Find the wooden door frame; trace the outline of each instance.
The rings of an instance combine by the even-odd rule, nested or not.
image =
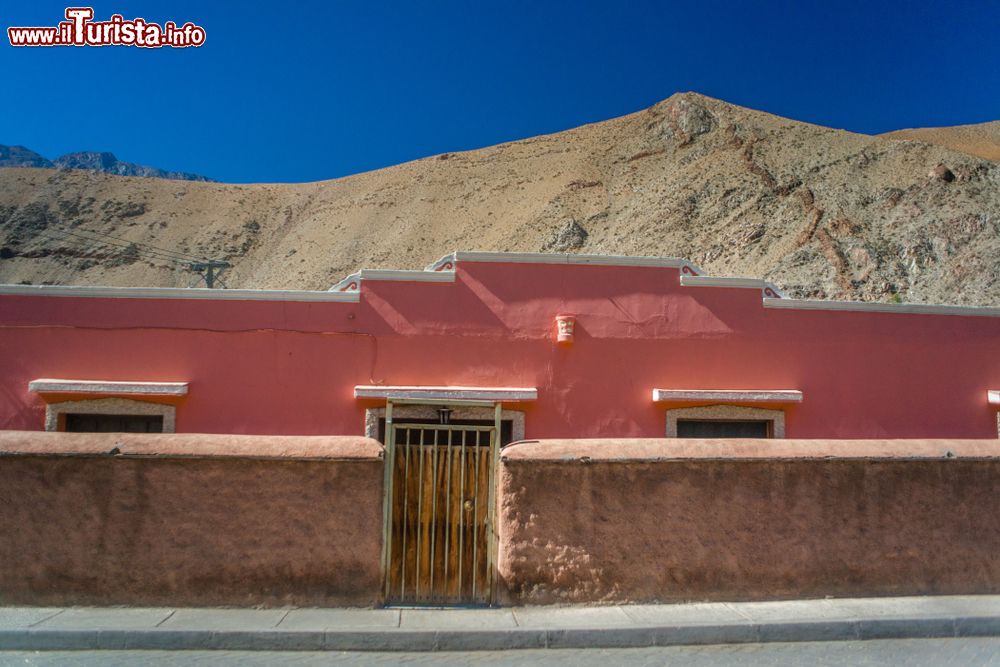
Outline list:
[[[500,401],[453,400],[395,399],[388,398],[386,402],[385,415],[385,443],[383,495],[383,544],[381,557],[382,591],[385,602],[389,597],[388,587],[390,580],[392,519],[391,515],[393,503],[393,482],[396,450],[395,431],[392,419],[394,405],[405,405],[494,408],[494,434],[492,439],[487,508],[488,515],[487,556],[487,568],[489,587],[489,606],[495,606],[497,598],[497,554],[498,548],[496,500],[497,470],[501,446],[500,438],[503,412]]]

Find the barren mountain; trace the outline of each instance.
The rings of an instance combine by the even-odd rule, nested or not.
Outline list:
[[[323,289],[360,267],[420,268],[453,249],[572,252],[673,256],[691,259],[712,275],[761,277],[774,281],[791,296],[988,305],[1000,305],[1000,164],[928,142],[861,135],[797,122],[686,92],[630,116],[479,150],[441,155],[332,181],[290,185],[239,185],[128,178],[91,172],[0,168],[0,282],[170,286],[197,285],[198,276],[150,247],[190,256],[228,260],[233,266],[226,279],[229,287]]]
[[[199,175],[181,172],[168,171],[153,167],[144,166],[118,160],[114,154],[109,152],[75,152],[65,154],[51,161],[39,154],[22,146],[10,146],[0,145],[0,168],[12,167],[51,168],[90,170],[119,175],[185,180],[205,181],[212,180]]]
[[[48,168],[53,166],[52,162],[43,156],[23,146],[10,146],[0,145],[0,167],[18,167],[41,168]]]

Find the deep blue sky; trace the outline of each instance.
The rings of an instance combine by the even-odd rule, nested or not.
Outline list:
[[[154,2],[102,0],[93,6],[98,20],[117,13],[158,23],[191,21],[207,29],[207,43],[198,49],[79,48],[13,49],[5,35],[8,26],[55,25],[63,16],[66,2],[4,0],[0,10],[3,38],[0,48],[0,144],[22,144],[51,158],[74,150],[110,150],[123,160],[202,174],[229,182],[310,181],[351,174],[442,152],[470,149],[606,119],[642,109],[678,91],[693,90],[738,104],[814,123],[873,134],[903,127],[972,123],[1000,119],[1000,1],[789,2],[688,0],[680,2],[418,1]]]

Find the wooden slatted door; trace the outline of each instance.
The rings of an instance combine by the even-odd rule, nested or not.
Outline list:
[[[401,424],[392,426],[388,445],[391,474],[387,516],[386,601],[390,604],[490,604],[493,596],[491,477],[498,437],[495,426]]]

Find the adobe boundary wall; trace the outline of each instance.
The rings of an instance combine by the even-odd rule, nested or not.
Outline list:
[[[1000,440],[661,440],[553,440],[516,443],[502,450],[498,473],[498,594],[500,605],[770,599],[839,596],[1000,593]],[[381,444],[363,437],[85,434],[0,431],[0,605],[377,606],[381,604],[383,460]]]
[[[371,606],[381,604],[382,447],[377,441],[359,437],[301,437],[147,434],[80,434],[0,431],[0,605]]]
[[[697,601],[931,594],[1000,593],[1000,441],[938,440],[849,441],[795,440],[554,440],[517,443],[503,450],[499,473],[499,595],[503,604]]]

